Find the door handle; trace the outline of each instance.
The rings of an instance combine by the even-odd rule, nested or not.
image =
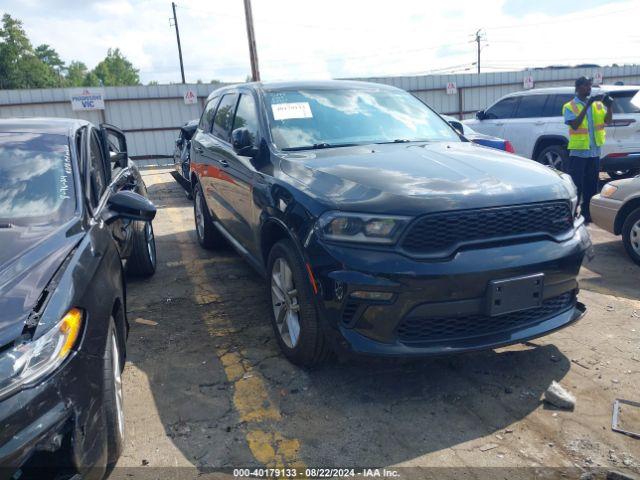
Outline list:
[[[495,123],[496,126],[502,126],[505,124],[502,122],[500,123]]]
[[[204,150],[200,147],[194,147],[195,151],[199,153],[202,153],[203,151]]]
[[[225,168],[229,166],[228,162],[225,160],[218,160],[219,164],[223,167],[225,167]]]
[[[545,122],[543,121],[538,121],[534,122],[534,125],[537,126],[541,126],[545,124]]]

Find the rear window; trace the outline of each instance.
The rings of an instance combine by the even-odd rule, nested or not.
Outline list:
[[[613,108],[615,113],[640,113],[640,106],[634,105],[631,100],[638,92],[638,90],[632,90],[634,91],[614,92],[608,93],[614,100]]]
[[[57,223],[71,218],[76,207],[72,166],[67,136],[36,133],[12,133],[0,132],[0,221],[4,223],[20,224],[46,224]]]

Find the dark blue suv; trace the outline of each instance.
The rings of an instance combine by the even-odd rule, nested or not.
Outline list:
[[[281,350],[294,363],[308,366],[322,361],[331,350],[380,355],[403,356],[453,353],[517,343],[551,332],[581,318],[585,307],[577,301],[578,286],[576,277],[591,241],[577,210],[576,191],[570,177],[534,162],[470,143],[427,106],[401,89],[369,83],[329,81],[235,85],[211,93],[192,141],[191,171],[197,239],[207,249],[229,242],[266,278],[273,308],[272,322]]]

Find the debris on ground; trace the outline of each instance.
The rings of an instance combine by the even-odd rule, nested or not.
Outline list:
[[[158,324],[158,322],[157,322],[139,317],[140,318],[136,318],[135,321],[136,323],[151,326],[157,326]]]
[[[545,391],[544,398],[545,401],[559,408],[572,410],[575,407],[576,401],[575,397],[569,392],[564,389],[560,384],[553,380],[549,388]]]
[[[624,434],[633,438],[640,439],[640,429],[636,429],[637,431],[632,431],[628,428],[634,428],[625,425],[628,422],[621,422],[621,414],[627,412],[626,416],[633,419],[635,417],[636,419],[640,417],[640,403],[621,399],[616,399],[613,406],[612,423],[612,430],[616,432]]]
[[[496,448],[500,445],[494,443],[490,443],[482,446],[478,449],[482,452],[485,452]]]

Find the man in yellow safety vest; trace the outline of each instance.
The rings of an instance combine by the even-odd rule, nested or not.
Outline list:
[[[583,76],[575,81],[576,97],[562,106],[565,124],[569,125],[569,142],[568,146],[569,154],[566,170],[572,178],[577,188],[579,199],[582,198],[581,211],[587,223],[591,222],[589,210],[589,203],[591,199],[597,192],[599,178],[601,147],[605,142],[605,124],[610,123],[612,118],[612,99],[606,95],[602,100],[591,97],[592,80]]]

